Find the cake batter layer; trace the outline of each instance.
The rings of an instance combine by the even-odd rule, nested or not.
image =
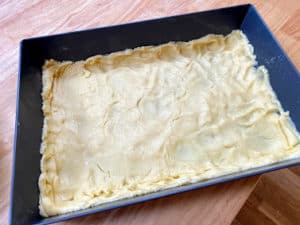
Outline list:
[[[43,101],[44,123],[41,151],[42,157],[39,183],[40,193],[40,214],[47,217],[89,207],[111,201],[156,191],[170,187],[191,183],[222,175],[268,164],[299,156],[299,135],[290,120],[288,112],[284,112],[269,83],[267,70],[263,67],[257,67],[253,50],[246,37],[241,31],[234,31],[227,36],[211,35],[188,42],[172,42],[158,46],[143,47],[90,58],[84,61],[70,62],[59,62],[48,59],[43,68]]]

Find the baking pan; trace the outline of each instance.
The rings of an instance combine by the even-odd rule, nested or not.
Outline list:
[[[200,182],[172,188],[132,198],[107,203],[91,208],[48,218],[39,217],[38,204],[39,197],[38,180],[40,173],[40,147],[42,130],[43,116],[41,109],[42,103],[41,95],[42,85],[42,73],[41,68],[45,60],[52,58],[60,61],[65,60],[82,60],[97,54],[104,54],[145,45],[157,45],[171,41],[188,41],[212,33],[227,35],[234,29],[241,29],[247,36],[254,48],[257,59],[259,65],[265,65],[269,71],[271,84],[278,97],[284,109],[290,111],[290,115],[297,129],[300,130],[300,77],[298,72],[273,36],[252,5],[241,5],[233,7],[164,18],[102,28],[23,40],[20,44],[20,60],[18,82],[17,107],[14,150],[9,223],[18,225],[27,224],[47,224],[61,221],[114,208],[145,201],[229,181],[286,167],[300,164],[300,158],[277,163]]]

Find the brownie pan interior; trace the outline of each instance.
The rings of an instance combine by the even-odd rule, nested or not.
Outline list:
[[[271,84],[284,109],[290,111],[290,115],[298,131],[300,130],[300,75],[270,32],[252,5],[242,5],[233,7],[164,18],[89,30],[56,35],[23,40],[20,44],[20,57],[17,102],[17,108],[13,166],[9,223],[18,225],[27,224],[47,224],[140,202],[232,180],[294,165],[300,164],[300,159],[295,159],[220,177],[196,183],[168,189],[145,195],[104,204],[91,208],[49,218],[42,218],[39,214],[38,205],[39,197],[38,180],[40,173],[40,147],[43,121],[41,92],[42,88],[42,66],[45,60],[52,58],[60,61],[65,60],[82,60],[94,55],[110,53],[116,51],[148,45],[157,45],[171,41],[187,41],[198,38],[211,33],[227,35],[234,29],[241,29],[247,36],[253,46],[257,57],[258,65],[265,65],[269,71]]]

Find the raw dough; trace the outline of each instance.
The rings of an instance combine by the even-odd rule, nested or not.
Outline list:
[[[242,31],[234,31],[227,36],[211,35],[188,42],[169,43],[155,47],[142,47],[110,54],[92,57],[84,61],[72,62],[59,62],[48,59],[43,68],[43,111],[45,115],[41,151],[42,155],[40,183],[40,214],[45,217],[64,213],[89,207],[106,202],[152,192],[170,187],[194,182],[283,160],[300,155],[299,135],[290,120],[288,113],[283,111],[269,83],[267,70],[263,67],[255,68],[256,63],[252,48]]]

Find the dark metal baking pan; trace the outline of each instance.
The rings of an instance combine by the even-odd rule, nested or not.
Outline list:
[[[236,29],[241,29],[247,36],[254,48],[257,59],[259,65],[265,65],[269,71],[271,84],[281,102],[284,109],[290,111],[290,115],[298,130],[300,130],[300,78],[299,74],[252,5],[242,5],[233,7],[164,18],[127,24],[69,33],[23,40],[20,45],[20,64],[18,84],[17,105],[13,167],[10,212],[10,224],[48,224],[110,209],[140,202],[233,180],[290,166],[300,164],[300,158],[276,163],[271,165],[232,174],[196,183],[172,188],[132,198],[111,202],[87,209],[48,218],[43,218],[39,215],[38,208],[39,193],[38,182],[40,171],[40,148],[43,119],[41,93],[42,85],[41,80],[42,76],[41,69],[45,59],[53,58],[57,60],[82,60],[94,55],[110,53],[116,51],[147,45],[156,45],[172,41],[186,41],[198,38],[210,33],[227,34]]]

